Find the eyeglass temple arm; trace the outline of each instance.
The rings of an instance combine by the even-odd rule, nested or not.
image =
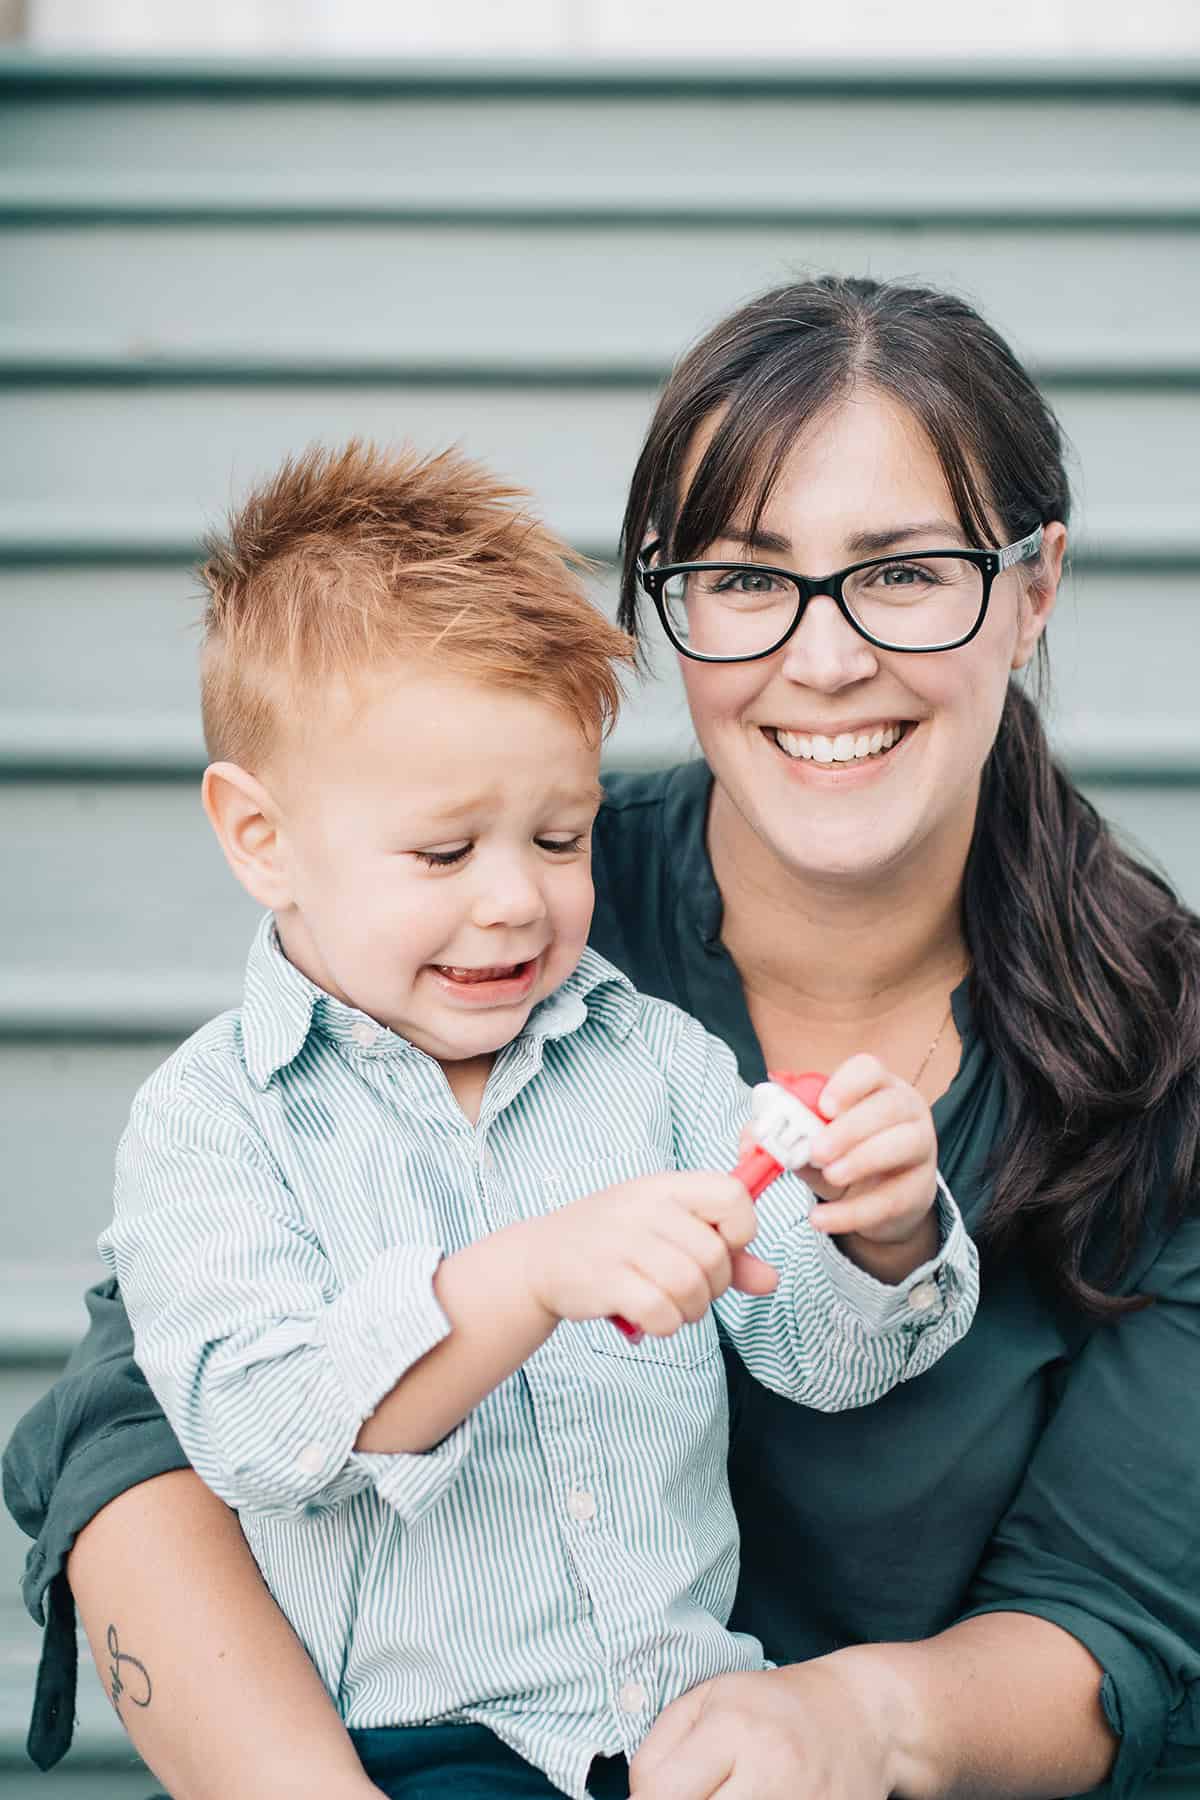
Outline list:
[[[1040,524],[1033,532],[1021,540],[1003,548],[999,553],[999,571],[1002,572],[1030,558],[1040,550],[1043,534],[1043,528]]]

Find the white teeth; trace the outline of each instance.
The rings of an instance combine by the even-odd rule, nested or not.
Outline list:
[[[847,763],[875,756],[891,748],[902,735],[902,727],[896,723],[867,733],[842,733],[833,738],[820,734],[805,734],[776,730],[774,736],[780,748],[792,759],[811,760],[821,764]]]

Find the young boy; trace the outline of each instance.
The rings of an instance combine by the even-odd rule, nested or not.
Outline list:
[[[977,1289],[974,1252],[937,1177],[929,1109],[875,1066],[838,1088],[840,1151],[876,1138],[876,1165],[891,1175],[886,1206],[835,1200],[810,1219],[811,1190],[785,1175],[753,1206],[729,1168],[748,1106],[729,1051],[673,1006],[643,997],[586,946],[592,906],[588,844],[598,802],[598,747],[619,703],[613,663],[629,661],[629,644],[583,596],[566,550],[482,470],[452,454],[424,461],[354,446],[291,463],[249,499],[206,565],[204,806],[235,875],[266,911],[247,964],[244,1001],[186,1042],[139,1092],[118,1156],[115,1221],[100,1243],[134,1320],[138,1357],[197,1472],[234,1508],[275,1597],[292,1621],[380,1787],[394,1794],[472,1793],[625,1794],[630,1758],[663,1705],[711,1675],[764,1666],[759,1643],[725,1629],[736,1581],[737,1535],[725,1478],[727,1415],[720,1338],[772,1389],[824,1409],[864,1404],[935,1361],[969,1326]],[[883,1154],[901,1123],[919,1128],[917,1155]],[[906,1303],[915,1280],[941,1289],[926,1313]],[[614,1313],[645,1329],[637,1344],[616,1329]]]

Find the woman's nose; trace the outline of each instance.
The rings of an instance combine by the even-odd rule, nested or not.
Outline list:
[[[873,647],[852,628],[831,596],[819,594],[809,599],[799,625],[785,646],[781,668],[785,676],[798,684],[826,691],[834,691],[872,676],[878,669],[877,655]]]

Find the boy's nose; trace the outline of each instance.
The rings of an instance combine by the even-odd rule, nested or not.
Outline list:
[[[520,868],[494,872],[486,879],[476,897],[472,912],[474,923],[484,928],[502,925],[513,926],[533,924],[545,916],[546,906],[540,885]]]

